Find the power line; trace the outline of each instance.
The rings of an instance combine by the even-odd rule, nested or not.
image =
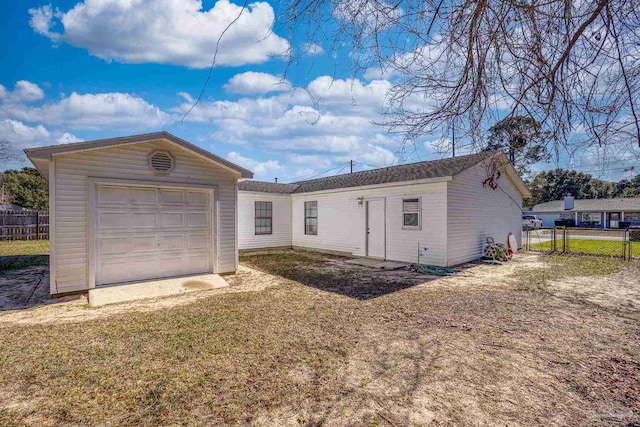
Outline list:
[[[326,174],[335,170],[341,167],[340,172],[346,168],[349,164],[348,162],[346,163],[342,163],[324,172],[323,172],[316,174],[304,176],[293,176],[281,178],[279,179],[283,180],[294,179],[297,181],[309,180]]]

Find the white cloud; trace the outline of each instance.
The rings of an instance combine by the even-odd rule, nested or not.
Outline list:
[[[286,167],[285,175],[289,177],[302,175],[298,171],[317,173],[335,167],[339,169],[350,160],[375,165],[387,165],[397,161],[394,151],[402,144],[402,138],[396,135],[382,135],[380,126],[373,123],[381,120],[380,112],[384,109],[387,93],[391,86],[388,81],[373,81],[366,84],[357,80],[334,80],[326,75],[312,81],[304,88],[257,98],[244,97],[236,101],[221,100],[201,103],[186,117],[186,121],[212,124],[215,128],[209,139],[237,145],[253,151],[251,157],[260,156],[272,157],[274,153],[285,158],[277,166]],[[192,105],[192,98],[186,94],[180,94],[186,101],[173,110],[180,114]],[[262,166],[270,168],[267,177],[272,178],[279,169],[272,164]],[[244,163],[248,168],[257,169],[257,165]],[[233,156],[246,154],[239,149]]]
[[[0,108],[0,115],[29,122],[40,122],[48,125],[63,126],[75,129],[93,129],[112,128],[132,130],[156,129],[170,122],[171,117],[157,107],[136,96],[126,93],[79,94],[74,91],[71,95],[56,102],[45,104],[39,107],[30,107],[23,105],[4,106]]]
[[[64,132],[61,136],[56,139],[56,143],[61,144],[80,142],[84,141],[84,139],[76,137],[76,136],[70,133],[66,132]]]
[[[9,142],[9,149],[10,153],[14,158],[4,162],[0,167],[0,169],[17,168],[24,166],[26,159],[23,150],[27,148],[64,143],[82,141],[81,139],[72,134],[67,132],[61,133],[58,131],[50,131],[42,125],[30,126],[18,120],[6,119],[0,119],[0,140]]]
[[[272,74],[248,71],[244,73],[236,74],[224,85],[224,89],[228,92],[242,94],[251,94],[260,95],[272,92],[286,91],[290,89],[291,85],[288,81]]]
[[[325,53],[324,49],[319,45],[315,43],[305,43],[303,47],[303,53],[307,55],[320,55]]]
[[[0,139],[7,140],[17,150],[31,146],[45,145],[50,140],[51,134],[44,126],[40,125],[31,127],[19,121],[15,120],[6,119],[4,120],[0,120]]]
[[[226,0],[217,0],[210,10],[203,10],[201,0],[85,0],[78,3],[69,11],[54,13],[50,5],[28,10],[31,16],[30,26],[37,32],[49,38],[55,43],[65,42],[71,45],[89,50],[91,54],[108,61],[116,61],[126,63],[166,63],[197,68],[209,67],[219,38],[223,31],[237,18],[224,34],[220,43],[217,58],[217,64],[232,66],[261,63],[275,56],[281,56],[288,51],[289,45],[286,40],[272,32],[274,21],[274,10],[267,2],[253,2],[245,9]],[[56,33],[52,28],[59,23],[64,30]]]
[[[339,0],[331,4],[333,8],[332,12],[334,16],[340,19],[363,27],[365,34],[377,32],[391,27],[402,16],[403,12],[398,3],[391,3],[381,0]]]
[[[39,8],[29,9],[29,13],[31,16],[30,22],[30,26],[38,33],[55,39],[55,34],[50,33],[50,29],[53,24],[53,20],[54,14],[51,5],[46,5]]]
[[[230,152],[227,156],[228,160],[254,172],[256,180],[271,180],[279,174],[285,171],[285,167],[276,160],[269,160],[262,162],[245,157],[236,152]]]
[[[13,91],[8,91],[4,86],[0,85],[0,100],[4,103],[26,103],[36,101],[44,98],[44,92],[38,85],[25,80],[16,81]]]

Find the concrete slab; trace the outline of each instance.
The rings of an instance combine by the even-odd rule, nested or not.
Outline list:
[[[384,260],[373,259],[367,258],[358,258],[346,261],[346,263],[363,266],[379,269],[390,270],[395,270],[403,268],[408,266],[410,264],[401,262]]]
[[[142,299],[174,295],[182,294],[188,292],[214,289],[229,286],[227,282],[220,276],[216,274],[201,275],[137,282],[101,287],[89,290],[88,297],[90,306],[100,306],[108,304],[120,303]]]

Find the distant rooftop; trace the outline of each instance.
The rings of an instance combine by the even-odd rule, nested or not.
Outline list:
[[[272,193],[294,194],[334,189],[356,187],[370,185],[390,183],[451,176],[455,175],[479,163],[483,160],[496,154],[492,151],[457,157],[392,166],[333,176],[286,184],[247,180],[238,182],[238,190]]]
[[[572,212],[579,211],[629,211],[640,211],[640,198],[604,198],[600,199],[576,199],[574,203],[574,208],[566,211]],[[564,200],[556,200],[533,206],[529,211],[538,213],[551,212],[564,212]]]

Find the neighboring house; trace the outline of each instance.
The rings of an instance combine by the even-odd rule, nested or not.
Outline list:
[[[57,295],[87,290],[100,285],[202,273],[230,273],[237,269],[236,213],[237,201],[237,183],[240,178],[252,178],[251,172],[166,132],[37,148],[25,150],[29,159],[49,181],[51,238],[50,275],[51,293]]]
[[[419,250],[421,263],[443,266],[460,264],[481,257],[487,237],[493,237],[496,242],[506,243],[509,233],[513,233],[521,245],[522,198],[531,196],[524,183],[502,153],[487,152],[467,156],[388,167],[288,184],[282,184],[244,180],[239,183],[239,249],[293,247],[329,251],[345,254],[408,262],[417,262]]]
[[[575,199],[569,195],[563,199],[539,204],[529,208],[528,213],[537,215],[543,222],[543,227],[553,227],[557,219],[569,219],[574,221],[577,226],[604,228],[619,228],[621,222],[628,222],[632,226],[640,226],[640,198],[615,198],[593,199]]]

